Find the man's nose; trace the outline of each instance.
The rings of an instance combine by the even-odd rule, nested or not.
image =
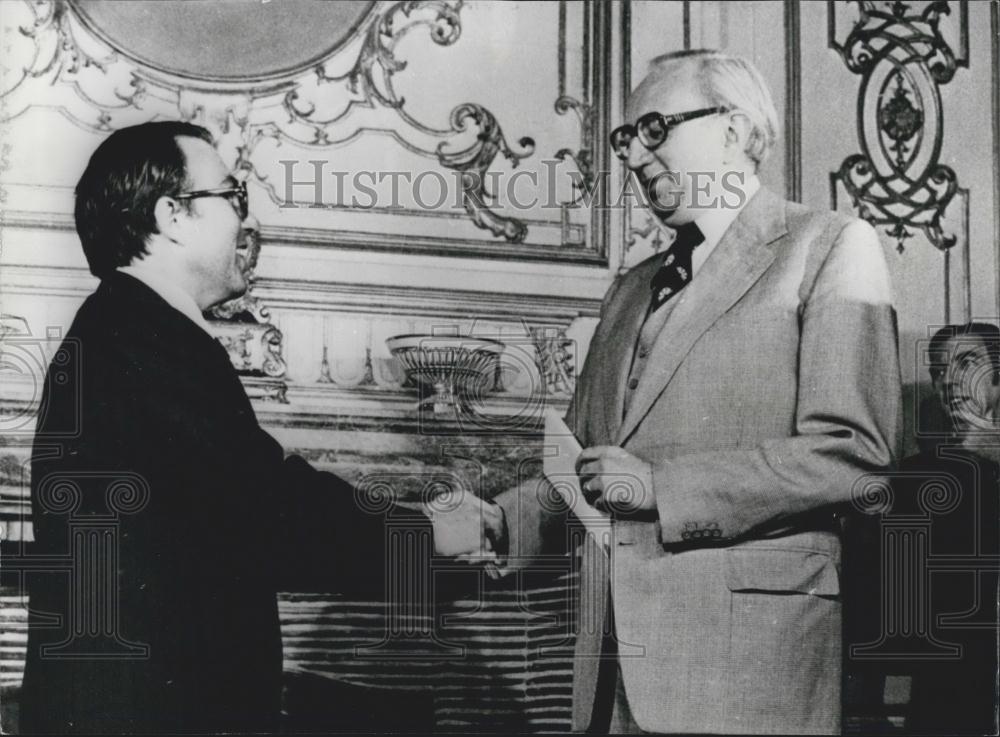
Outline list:
[[[639,139],[636,135],[629,143],[627,151],[626,165],[632,170],[638,171],[648,164],[653,158],[652,153]]]

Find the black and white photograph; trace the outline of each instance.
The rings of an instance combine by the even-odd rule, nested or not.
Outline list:
[[[1000,724],[1000,0],[0,0],[0,732],[7,734],[641,734],[998,735]]]

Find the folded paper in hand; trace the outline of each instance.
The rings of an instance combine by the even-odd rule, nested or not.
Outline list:
[[[576,462],[582,450],[580,443],[565,423],[556,410],[550,408],[545,410],[545,455],[543,465],[543,472],[571,510],[582,523],[588,532],[605,545],[609,545],[611,523],[609,516],[601,512],[588,503],[581,490],[579,477],[576,472]]]

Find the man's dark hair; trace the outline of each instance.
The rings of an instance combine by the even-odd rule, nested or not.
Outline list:
[[[974,336],[980,337],[985,345],[993,367],[993,378],[992,383],[996,385],[1000,384],[1000,328],[990,323],[971,322],[961,325],[947,325],[937,330],[930,341],[929,350],[931,360],[929,371],[932,379],[936,379],[945,371],[949,358],[945,350],[947,341],[956,338]]]
[[[147,123],[118,130],[101,143],[92,156],[76,187],[75,218],[76,226],[91,273],[102,279],[120,266],[128,265],[135,257],[147,254],[146,239],[156,231],[154,207],[160,197],[179,195],[188,186],[185,157],[176,140],[181,135],[214,143],[211,134],[203,127],[184,122],[164,121]]]

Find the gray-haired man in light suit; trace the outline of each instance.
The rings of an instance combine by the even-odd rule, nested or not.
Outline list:
[[[873,229],[860,220],[787,202],[758,184],[757,169],[776,142],[777,115],[761,75],[747,61],[716,52],[696,51],[660,57],[627,102],[624,125],[611,135],[616,153],[646,188],[655,217],[678,235],[673,245],[617,278],[608,292],[566,422],[585,448],[577,467],[584,491],[615,518],[608,568],[583,568],[581,610],[597,609],[609,590],[615,638],[584,630],[577,637],[574,688],[574,728],[616,732],[835,733],[840,730],[841,630],[839,513],[849,501],[856,481],[891,465],[898,440],[901,397],[894,312],[883,250]],[[513,556],[529,556],[538,551],[546,526],[538,484],[502,496]]]

